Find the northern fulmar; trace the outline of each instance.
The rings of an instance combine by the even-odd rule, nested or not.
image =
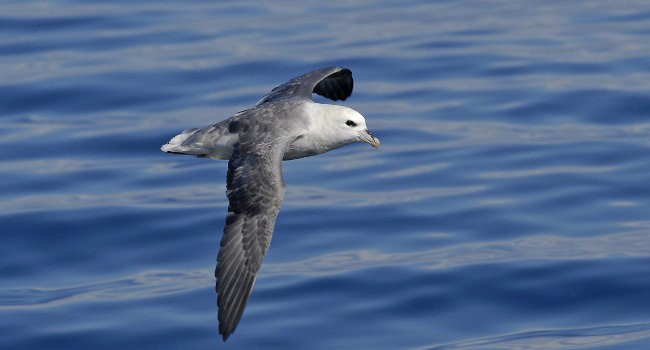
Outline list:
[[[314,70],[295,78],[271,90],[253,107],[240,112],[227,119],[213,125],[186,130],[173,138],[160,149],[165,152],[228,160],[227,185],[228,211],[215,270],[219,326],[219,332],[225,341],[234,330],[241,318],[272,237],[275,223],[285,192],[285,185],[282,173],[282,161],[317,155],[356,142],[366,142],[377,148],[381,142],[368,130],[363,115],[345,106],[315,103],[312,99],[312,92],[335,101],[348,99],[353,89],[353,79],[350,69],[336,67]]]

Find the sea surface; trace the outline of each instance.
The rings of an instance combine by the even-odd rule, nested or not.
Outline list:
[[[650,4],[646,1],[187,1],[40,1],[0,0],[0,349],[650,349]],[[341,104],[360,110],[382,145],[377,151],[366,144],[351,145],[323,155],[283,163],[287,191],[270,249],[241,323],[225,345],[218,334],[213,274],[227,207],[225,192],[226,162],[163,153],[158,148],[181,130],[212,124],[255,104],[269,89],[309,70],[334,65],[350,67],[356,80],[353,96]]]

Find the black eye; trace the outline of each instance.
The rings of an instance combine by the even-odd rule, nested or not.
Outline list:
[[[346,123],[347,126],[354,127],[357,125],[356,123],[350,120],[347,120]]]

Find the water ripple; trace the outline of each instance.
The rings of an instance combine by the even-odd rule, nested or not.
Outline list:
[[[531,350],[572,349],[592,349],[603,346],[620,345],[638,340],[650,339],[650,323],[638,323],[636,324],[617,324],[601,326],[566,329],[552,329],[525,331],[518,333],[463,341],[455,343],[425,348],[431,350],[473,349],[490,350]]]
[[[2,205],[3,211],[2,215],[40,211],[88,210],[93,208],[112,207],[167,208],[215,207],[225,207],[225,184],[219,184],[215,182],[208,187],[197,185],[176,187],[168,189],[160,188],[150,190],[130,191],[126,193],[104,193],[94,194],[88,193],[44,194],[26,195],[6,200]],[[483,186],[471,186],[451,188],[443,188],[427,187],[404,190],[377,192],[359,192],[330,190],[318,187],[302,186],[292,186],[288,191],[287,200],[284,204],[285,207],[366,207],[370,205],[388,205],[398,203],[416,202],[437,197],[464,195],[484,190]]]
[[[71,303],[107,301],[112,301],[139,298],[151,298],[161,295],[172,294],[213,285],[212,272],[204,269],[193,271],[148,271],[114,280],[102,281],[86,284],[61,288],[36,288],[38,287],[0,289],[0,310],[51,307]]]
[[[355,93],[344,104],[362,112],[383,144],[378,151],[361,144],[283,165],[287,192],[272,246],[238,333],[229,340],[233,347],[290,349],[377,348],[445,349],[648,348],[648,306],[650,135],[650,52],[647,45],[650,9],[644,1],[491,2],[415,1],[292,2],[289,7],[253,0],[220,2],[201,0],[181,4],[167,1],[8,1],[0,1],[0,237],[0,311],[0,348],[191,349],[214,348],[216,342],[213,267],[227,205],[224,189],[227,163],[161,154],[159,146],[182,129],[217,122],[256,102],[268,90],[290,77],[319,66],[346,65],[355,73]]]
[[[469,265],[495,263],[514,263],[533,260],[583,260],[613,257],[630,257],[639,258],[650,257],[650,243],[647,239],[650,230],[617,233],[587,238],[574,238],[548,235],[530,236],[511,240],[458,244],[435,249],[414,251],[401,253],[372,251],[370,250],[339,252],[299,261],[282,264],[271,264],[265,268],[265,273],[269,275],[297,274],[314,275],[325,275],[338,274],[342,272],[386,266],[418,266],[425,269],[450,269]]]

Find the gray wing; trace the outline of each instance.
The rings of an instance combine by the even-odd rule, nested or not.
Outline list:
[[[228,165],[227,190],[229,205],[224,232],[220,245],[215,274],[217,280],[219,332],[225,341],[234,330],[241,318],[255,282],[257,273],[260,268],[271,241],[275,222],[285,192],[285,188],[281,167],[284,150],[293,139],[286,137],[269,142],[265,135],[263,144],[252,142],[260,139],[260,135],[251,138],[245,135],[234,149]]]
[[[312,98],[312,93],[316,93],[320,95],[335,101],[347,99],[351,95],[353,88],[353,80],[351,71],[349,69],[340,67],[331,67],[312,71],[298,77],[292,79],[286,83],[275,88],[261,99],[258,103],[258,105],[268,102],[281,99],[300,97],[310,99]]]

